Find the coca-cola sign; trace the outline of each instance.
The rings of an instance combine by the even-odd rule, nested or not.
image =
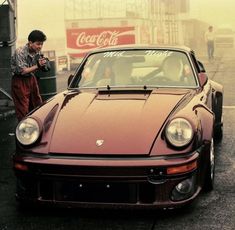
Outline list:
[[[111,28],[95,28],[67,29],[67,45],[68,53],[73,56],[80,57],[84,56],[87,52],[91,50],[96,48],[100,48],[110,46],[114,46],[128,44],[134,44],[135,42],[135,34],[134,27],[113,27]]]

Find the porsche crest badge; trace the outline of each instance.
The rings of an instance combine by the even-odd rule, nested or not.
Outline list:
[[[100,139],[96,141],[96,146],[98,146],[98,147],[102,145],[103,145],[104,142],[105,141]]]

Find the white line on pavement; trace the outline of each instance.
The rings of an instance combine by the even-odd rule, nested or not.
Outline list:
[[[235,109],[235,106],[223,106],[224,109]]]

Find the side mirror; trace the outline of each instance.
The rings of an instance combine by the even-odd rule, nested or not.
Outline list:
[[[68,78],[67,85],[68,86],[69,86],[74,76],[72,73]]]
[[[201,87],[202,87],[207,83],[208,79],[208,77],[206,73],[202,72],[203,73],[199,73],[198,76],[199,82]]]

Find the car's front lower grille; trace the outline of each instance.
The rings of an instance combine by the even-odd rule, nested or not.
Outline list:
[[[72,181],[53,181],[45,180],[40,183],[40,198],[43,200],[68,201],[75,202],[83,202],[90,203],[88,202],[103,203],[131,203],[131,204],[139,202],[140,203],[153,203],[155,200],[155,188],[152,184],[146,183],[134,183],[112,182],[113,183],[105,182],[90,182],[82,183],[76,180]]]

